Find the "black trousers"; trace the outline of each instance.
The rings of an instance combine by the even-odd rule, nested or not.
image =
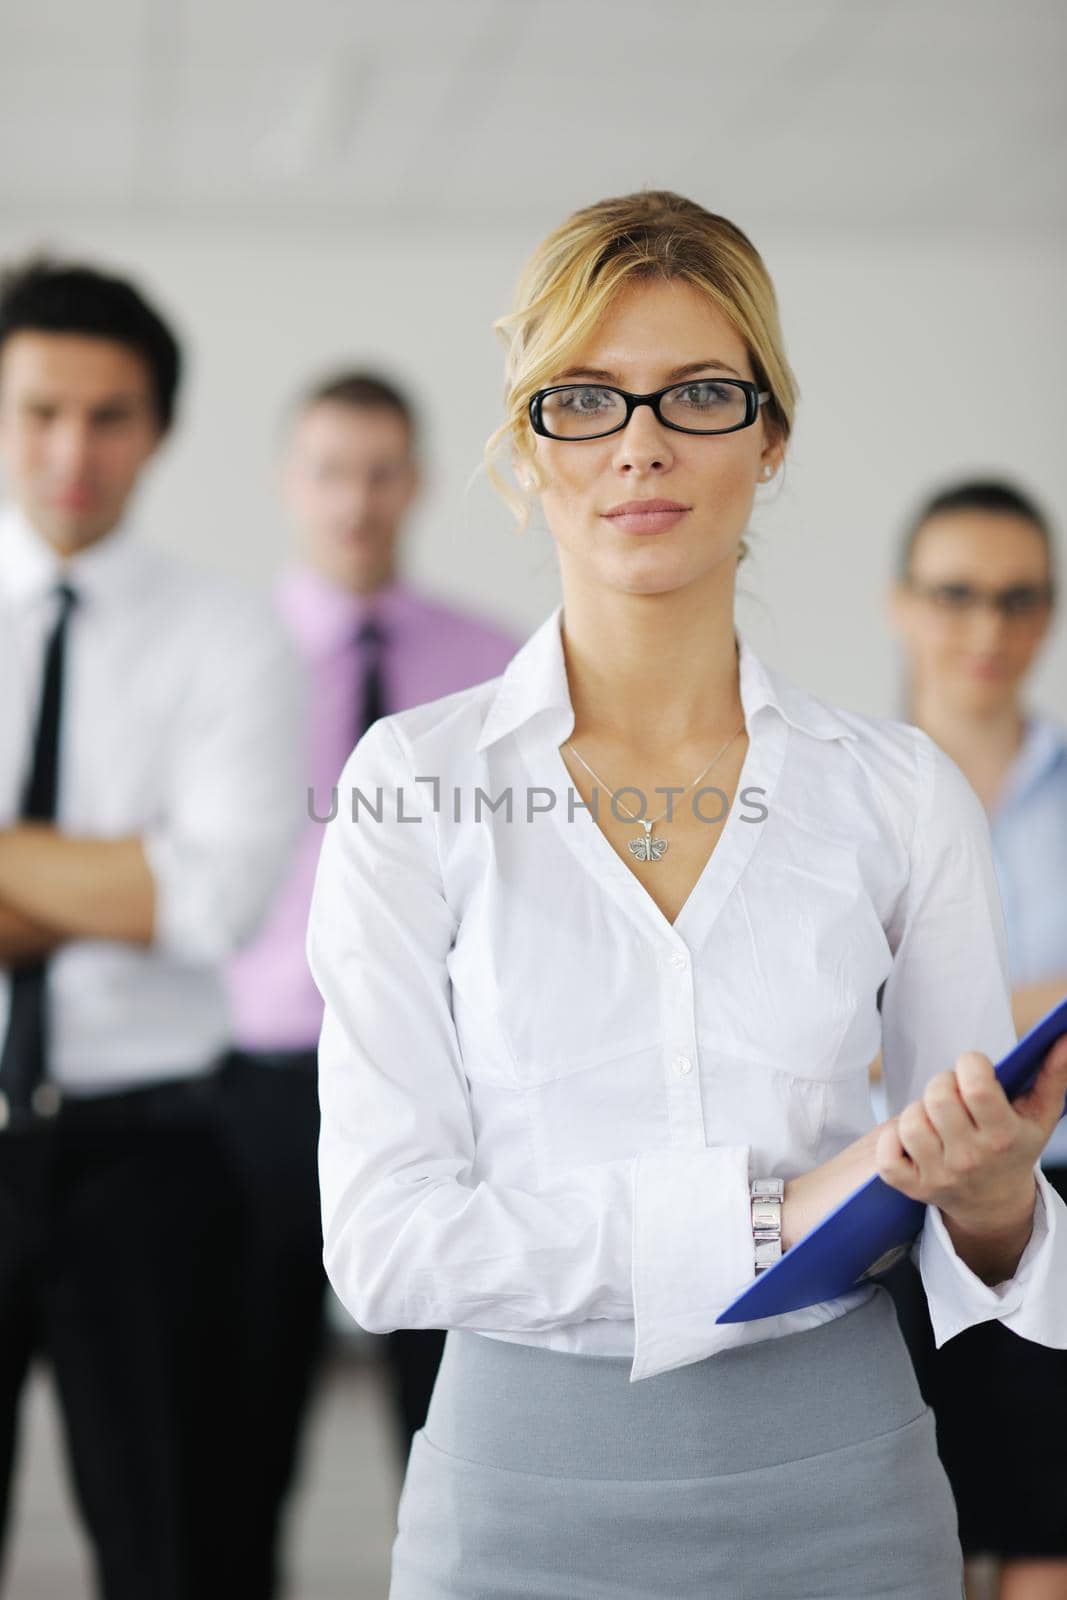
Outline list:
[[[232,1266],[237,1224],[236,1193],[219,1137],[212,1080],[185,1081],[86,1100],[66,1099],[57,1115],[33,1127],[0,1132],[0,1534],[2,1538],[15,1456],[20,1392],[32,1359],[45,1358],[55,1378],[76,1498],[93,1546],[98,1593],[110,1600],[230,1600],[241,1593],[226,1501],[240,1453],[232,1401],[237,1374]]]
[[[321,1214],[317,1162],[319,1123],[316,1051],[267,1053],[233,1052],[224,1067],[222,1104],[231,1160],[239,1177],[242,1200],[240,1267],[242,1366],[246,1382],[247,1450],[236,1488],[235,1525],[244,1528],[247,1544],[242,1565],[241,1600],[265,1600],[283,1591],[282,1521],[285,1502],[299,1467],[308,1408],[325,1348],[326,1279],[322,1264]],[[398,1457],[403,1468],[413,1435],[424,1420],[444,1344],[444,1332],[420,1330],[389,1335],[385,1341]]]
[[[961,1545],[966,1556],[990,1554],[1002,1558],[1067,1559],[1067,1351],[1034,1344],[994,1320],[966,1329],[937,1350],[920,1275],[911,1261],[903,1260],[881,1280],[892,1295],[924,1398],[935,1413],[939,1452],[956,1499]],[[1067,1199],[1067,1168],[1046,1169],[1050,1184]]]
[[[392,1398],[395,1436],[401,1471],[405,1470],[414,1434],[425,1422],[445,1343],[445,1329],[396,1330],[386,1336],[386,1358]]]
[[[314,1054],[268,1058],[232,1053],[223,1067],[221,1099],[226,1142],[241,1197],[239,1246],[235,1266],[241,1305],[240,1329],[245,1457],[233,1490],[234,1523],[243,1537],[241,1600],[265,1600],[283,1591],[281,1538],[283,1506],[297,1470],[308,1406],[325,1344],[325,1294],[317,1168],[318,1112]]]

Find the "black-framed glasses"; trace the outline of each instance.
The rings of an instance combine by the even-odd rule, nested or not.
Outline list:
[[[904,584],[909,590],[929,602],[943,615],[961,618],[972,615],[979,609],[988,606],[1007,621],[1032,620],[1044,614],[1052,604],[1054,596],[1053,586],[1049,583],[1012,585],[999,590],[985,589],[961,582],[923,583],[908,577]]]
[[[529,401],[529,416],[534,432],[544,437],[563,440],[583,440],[603,437],[625,428],[637,406],[649,405],[660,422],[666,427],[692,434],[722,434],[745,428],[755,422],[761,405],[771,398],[769,391],[760,390],[754,382],[738,379],[702,378],[668,386],[648,394],[635,394],[614,386],[591,383],[560,384],[538,390]]]

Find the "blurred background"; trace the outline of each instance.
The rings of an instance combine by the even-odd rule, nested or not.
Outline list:
[[[481,470],[482,443],[499,421],[503,364],[490,322],[507,309],[521,264],[538,240],[577,205],[644,186],[674,188],[738,222],[762,252],[777,286],[802,405],[784,482],[757,501],[739,621],[763,654],[809,688],[867,713],[897,715],[898,663],[881,612],[901,522],[925,491],[957,476],[1002,474],[1031,488],[1061,526],[1067,509],[1064,288],[1067,12],[1059,0],[878,3],[874,0],[657,0],[392,0],[387,4],[221,0],[8,0],[0,29],[0,262],[41,247],[130,273],[174,319],[191,356],[178,426],[137,507],[144,536],[265,588],[287,550],[274,479],[282,414],[310,375],[351,362],[376,364],[413,389],[426,425],[429,478],[408,546],[408,570],[428,587],[528,634],[559,598],[550,538],[538,521],[521,536]],[[310,1600],[383,1595],[394,1500],[378,1397],[360,1368],[339,1362],[321,1396],[294,1517],[296,1593]],[[7,1592],[20,1598],[82,1595],[83,1554],[65,1496],[47,1390],[33,1389]],[[1036,703],[1067,716],[1067,638],[1059,628],[1034,679]]]
[[[272,476],[282,410],[309,374],[352,358],[377,361],[411,384],[427,416],[431,478],[410,549],[413,572],[446,594],[476,600],[528,632],[558,598],[550,542],[543,530],[520,536],[479,469],[483,442],[499,420],[503,365],[490,322],[507,309],[520,266],[540,237],[579,204],[644,186],[675,188],[739,223],[762,251],[779,290],[786,338],[803,396],[785,484],[755,514],[748,622],[762,648],[812,688],[878,713],[892,705],[896,683],[889,645],[871,633],[898,523],[927,485],[981,468],[1021,477],[1059,514],[1067,502],[1062,298],[1065,228],[1063,75],[1067,18],[1056,0],[877,3],[873,0],[749,0],[743,7],[687,0],[466,0],[282,5],[220,0],[40,0],[5,6],[0,64],[0,258],[43,244],[130,269],[180,325],[192,357],[181,422],[141,504],[146,534],[266,584],[285,547]],[[1067,648],[1061,638],[1045,664],[1042,689],[1065,705]]]

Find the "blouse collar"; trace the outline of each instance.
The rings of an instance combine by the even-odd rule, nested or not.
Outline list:
[[[562,739],[575,725],[566,670],[561,629],[563,606],[561,601],[511,659],[492,698],[477,746],[479,752],[538,716],[546,717]],[[796,686],[761,661],[744,636],[735,630],[740,672],[740,695],[747,726],[759,710],[769,707],[791,725],[818,739],[857,738],[857,734],[833,708]]]
[[[1050,718],[1038,713],[1030,713],[1025,719],[1023,741],[1007,774],[1002,790],[993,807],[993,814],[998,815],[1025,801],[1029,796],[1055,768],[1067,759],[1067,737],[1060,725]]]

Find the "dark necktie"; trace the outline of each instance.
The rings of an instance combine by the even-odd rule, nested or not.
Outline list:
[[[382,658],[386,637],[383,629],[377,621],[369,618],[363,624],[357,636],[363,667],[360,690],[357,696],[355,734],[357,742],[369,725],[386,714],[382,681]]]
[[[5,1120],[28,1117],[35,1111],[47,1113],[54,1109],[57,1101],[45,1079],[48,1059],[46,988],[46,963],[42,960],[14,968],[10,974],[10,1004],[8,1024],[0,1059],[0,1112]],[[45,647],[39,707],[31,767],[22,797],[20,817],[25,820],[51,821],[55,819],[59,773],[59,741],[62,713],[63,667],[68,618],[78,596],[70,586],[62,582],[54,592],[59,600],[59,614]]]

